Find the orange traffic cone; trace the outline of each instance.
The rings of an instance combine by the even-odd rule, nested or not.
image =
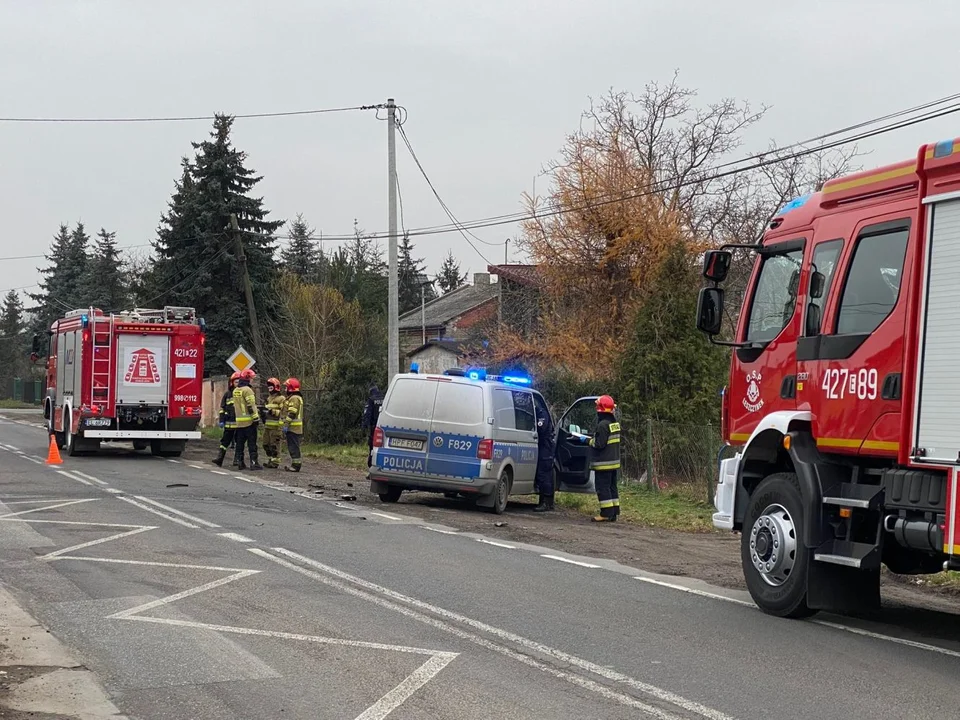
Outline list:
[[[55,436],[51,433],[49,448],[46,463],[52,465],[58,465],[63,463],[56,441]]]

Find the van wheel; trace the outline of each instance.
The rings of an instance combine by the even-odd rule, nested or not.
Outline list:
[[[503,470],[500,476],[495,490],[493,496],[493,505],[487,509],[491,512],[498,515],[503,514],[506,508],[510,492],[510,484],[511,486],[510,476],[507,470]]]
[[[398,486],[390,485],[385,492],[378,493],[380,500],[385,503],[394,503],[398,502],[403,492],[402,488]]]
[[[742,565],[745,579],[751,596],[763,612],[780,617],[801,618],[816,614],[807,605],[806,569],[812,558],[812,551],[805,548],[802,541],[803,530],[802,499],[796,473],[776,473],[763,480],[751,496],[744,521],[741,543]]]

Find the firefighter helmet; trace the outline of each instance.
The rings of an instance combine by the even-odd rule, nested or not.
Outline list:
[[[241,375],[242,374],[238,371],[232,374],[230,378],[230,382],[235,382],[240,379]]]
[[[290,378],[285,381],[284,385],[288,392],[299,392],[301,388],[300,382],[295,378]]]
[[[270,391],[279,392],[281,388],[281,381],[274,377],[272,377],[267,380],[267,389]]]
[[[595,402],[597,411],[603,413],[613,413],[616,407],[614,400],[610,395],[604,395],[597,398]]]
[[[252,380],[256,377],[256,373],[252,369],[248,368],[241,371],[240,375],[240,379],[248,381]]]

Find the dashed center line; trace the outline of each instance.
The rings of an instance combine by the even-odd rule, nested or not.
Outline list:
[[[219,536],[228,539],[238,542],[246,543],[253,542],[252,539],[237,533],[229,532],[219,533]]]
[[[401,521],[403,518],[383,513],[371,511],[369,514],[397,521]]]
[[[427,526],[420,526],[422,529],[442,534],[451,535],[456,535],[459,534],[455,531],[446,530]]]

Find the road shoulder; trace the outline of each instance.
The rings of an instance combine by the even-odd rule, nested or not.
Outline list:
[[[9,592],[0,586],[0,690],[0,717],[11,720],[49,718],[83,718],[87,720],[98,720],[108,718],[119,720],[123,717],[110,699],[94,673],[82,666],[67,648],[23,609]]]

